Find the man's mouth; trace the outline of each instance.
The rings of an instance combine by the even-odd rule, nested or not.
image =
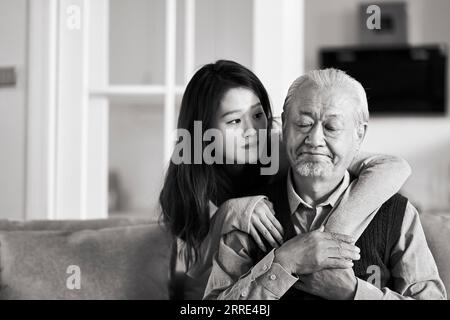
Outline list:
[[[311,151],[299,151],[298,153],[297,151],[297,156],[303,156],[320,157],[326,157],[332,159],[331,155],[327,153]]]

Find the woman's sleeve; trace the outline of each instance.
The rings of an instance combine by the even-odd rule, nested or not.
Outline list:
[[[357,178],[350,185],[343,197],[341,202],[329,219],[326,224],[326,229],[329,231],[351,235],[357,239],[372,220],[380,206],[396,193],[399,191],[411,173],[411,169],[408,163],[403,159],[395,156],[375,154],[364,152],[360,152],[350,166],[349,170],[351,174]]]
[[[212,260],[213,256],[218,250],[221,237],[226,234],[236,230],[241,231],[248,234],[250,231],[250,219],[256,205],[259,201],[263,201],[268,198],[262,195],[257,196],[253,196],[230,199],[225,202],[218,208],[210,204],[211,212],[210,228],[200,247],[200,251],[198,260],[189,270],[187,274],[193,278],[197,278],[206,272],[212,265]]]

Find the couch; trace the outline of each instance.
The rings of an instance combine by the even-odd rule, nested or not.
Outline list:
[[[104,220],[72,221],[32,221],[24,222],[0,220],[0,299],[156,299],[183,298],[183,294],[180,290],[189,290],[183,286],[183,276],[176,272],[176,260],[174,240],[162,225],[148,220],[124,219],[106,219]],[[443,281],[448,291],[450,290],[450,215],[422,214],[421,219],[430,248],[433,253]]]
[[[168,299],[170,295],[168,282],[170,271],[172,239],[169,234],[160,224],[144,219],[103,219],[105,220],[41,221],[33,221],[25,222],[0,220],[0,299]]]

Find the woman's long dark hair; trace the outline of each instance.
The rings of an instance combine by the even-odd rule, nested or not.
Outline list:
[[[188,268],[197,260],[200,246],[208,232],[210,224],[209,200],[218,205],[229,198],[238,196],[233,188],[232,182],[223,169],[223,165],[208,165],[204,163],[198,164],[174,164],[171,160],[159,199],[162,210],[162,220],[173,234],[185,241],[186,247],[186,260]],[[221,60],[214,63],[208,64],[197,71],[188,84],[183,96],[177,125],[178,129],[187,129],[191,135],[191,150],[194,150],[194,121],[201,121],[203,131],[210,128],[220,105],[221,100],[229,89],[242,87],[251,90],[259,99],[268,121],[268,133],[272,123],[272,114],[268,95],[264,87],[255,74],[245,67],[233,61]],[[203,150],[208,143],[203,141]],[[191,155],[193,160],[193,151]]]

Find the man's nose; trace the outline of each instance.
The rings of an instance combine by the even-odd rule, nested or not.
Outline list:
[[[320,123],[316,123],[311,130],[305,140],[305,143],[315,147],[320,146],[324,146],[325,144],[323,129],[322,125]]]

